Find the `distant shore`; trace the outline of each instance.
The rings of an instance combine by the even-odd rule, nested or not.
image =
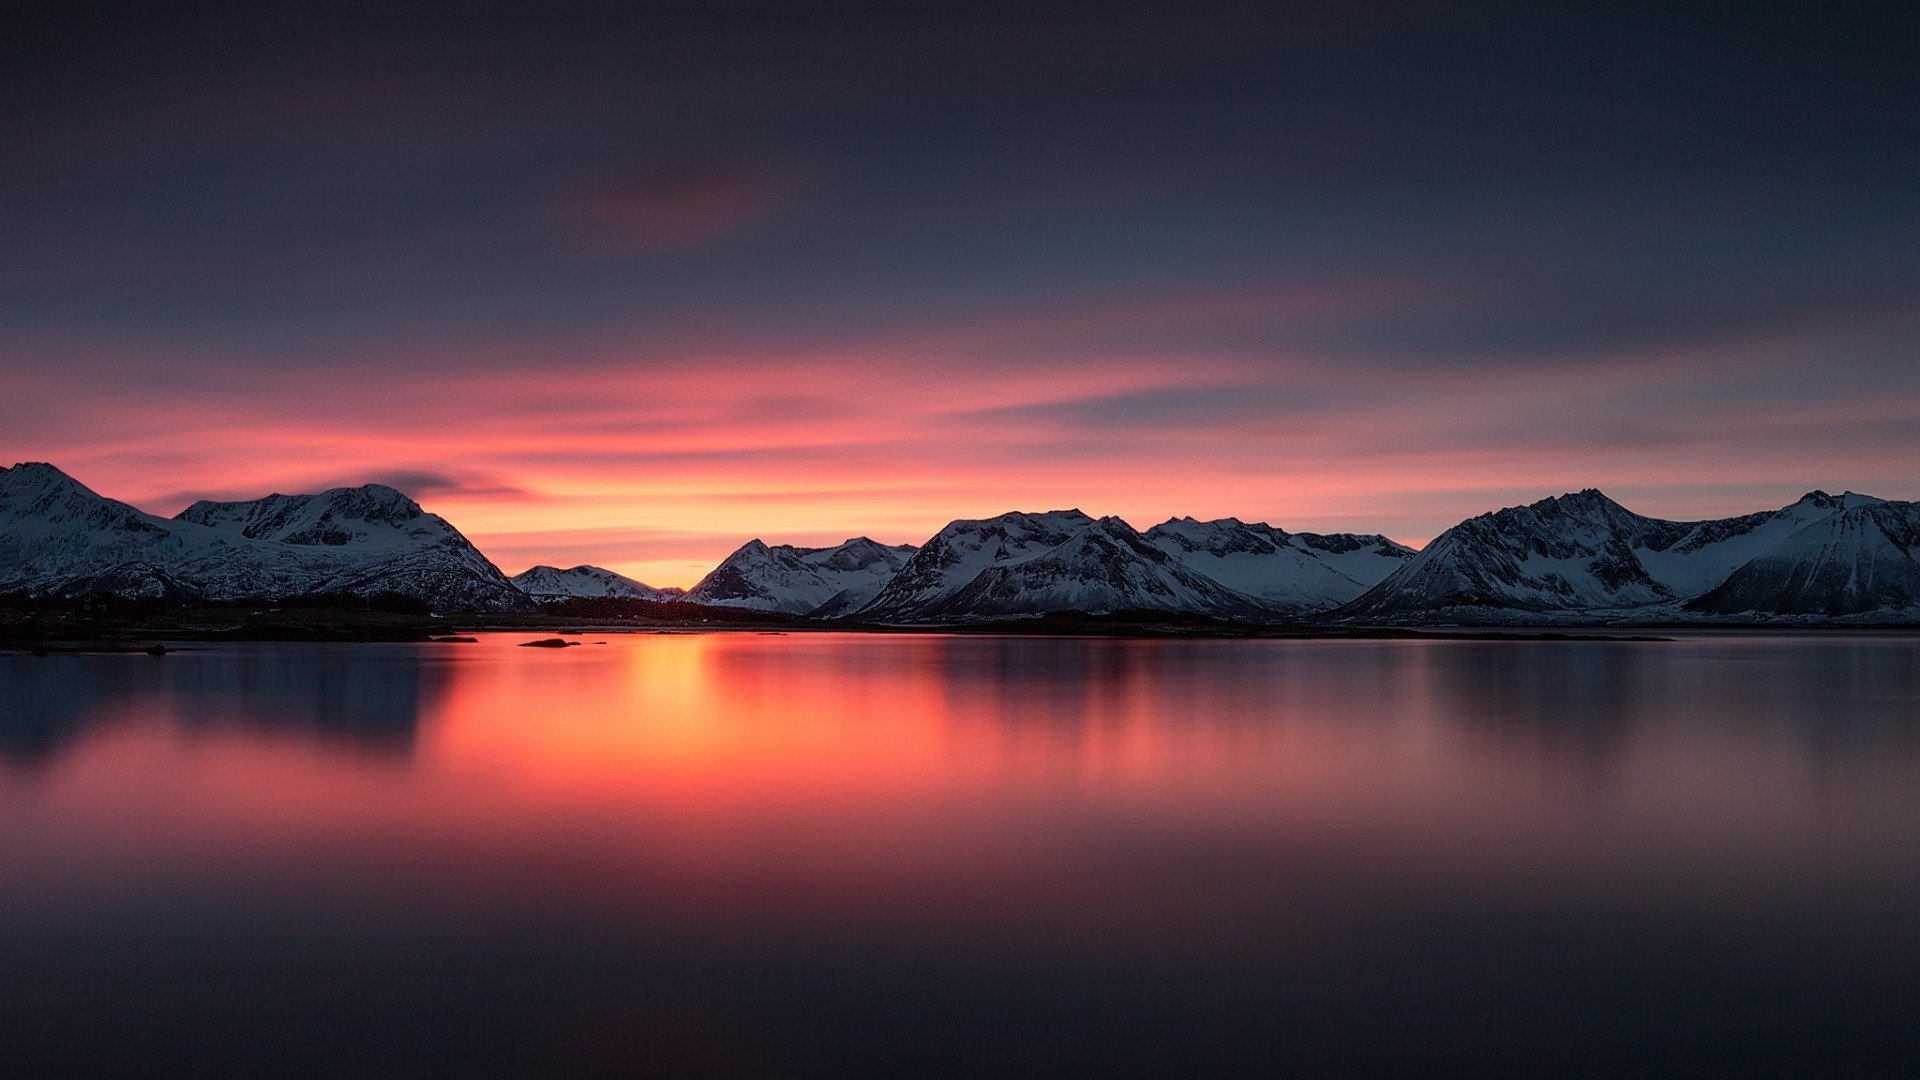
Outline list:
[[[1160,613],[1058,614],[1038,618],[946,625],[883,625],[824,621],[757,612],[678,611],[672,616],[583,617],[570,614],[434,614],[390,611],[174,606],[153,609],[103,610],[45,607],[0,610],[0,652],[142,652],[159,643],[226,641],[426,643],[485,632],[522,632],[540,636],[633,633],[744,632],[1003,635],[1112,638],[1365,640],[1404,639],[1553,641],[1560,640],[1672,640],[1661,635],[1676,631],[1806,632],[1920,632],[1917,627],[1718,622],[1698,623],[1407,626],[1297,622],[1254,623]]]

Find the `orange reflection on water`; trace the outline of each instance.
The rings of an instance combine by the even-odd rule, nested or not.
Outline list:
[[[1068,933],[1091,894],[1151,925],[1213,894],[1186,886],[1200,878],[1303,903],[1292,867],[1316,865],[1323,881],[1409,881],[1469,894],[1553,881],[1568,889],[1745,889],[1793,856],[1880,873],[1920,823],[1920,761],[1911,732],[1879,715],[1915,692],[1910,651],[1828,652],[1818,666],[1777,667],[1787,644],[1124,641],[953,636],[649,634],[594,636],[565,651],[518,649],[518,634],[447,646],[219,646],[165,658],[7,658],[54,734],[45,750],[14,750],[0,778],[0,854],[18,881],[57,891],[147,868],[158,879],[240,879],[284,889],[458,887],[500,901],[565,892],[586,902],[698,897],[716,907],[840,910],[874,904],[973,921],[1019,911],[1026,926]],[[1841,707],[1865,710],[1838,741],[1824,724]]]
[[[1689,1039],[1726,1022],[1728,986],[1761,984],[1764,1010],[1721,1034],[1744,1047],[1763,1029],[1816,1058],[1906,1037],[1920,830],[1920,639],[1773,635],[1666,642],[1139,641],[796,633],[587,635],[570,650],[519,649],[523,635],[488,635],[473,645],[210,645],[165,656],[0,656],[0,965],[0,1000],[66,1066],[109,1031],[157,1018],[122,1048],[129,1061],[226,1059],[237,1076],[307,1053],[328,1064],[357,1049],[371,1074],[397,1054],[436,1074],[453,1058],[525,1073],[647,1074],[664,1042],[699,1062],[744,1061],[749,1075],[818,1053],[821,1075],[889,1074],[896,1030],[920,1059],[977,1060],[979,1074],[1036,1073],[1104,1047],[1121,1073],[1156,1046],[1259,1047],[1284,1064],[1304,1041],[1369,1054],[1405,1022],[1409,1061],[1438,1045],[1486,1061],[1543,1034],[1598,1053],[1656,1009]],[[1040,1068],[993,1068],[995,1041],[1041,1045]],[[1802,1046],[1805,1018],[1826,1009],[1832,1036],[1815,1051]]]

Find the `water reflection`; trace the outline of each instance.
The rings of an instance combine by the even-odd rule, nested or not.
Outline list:
[[[0,657],[7,759],[27,767],[0,772],[0,1012],[38,1016],[20,1051],[55,1075],[159,1058],[218,1073],[315,1060],[318,1072],[646,1071],[994,1075],[1092,1069],[1116,1073],[1646,1073],[1738,1067],[1897,1075],[1919,1065],[1920,943],[1920,641],[1903,636],[1705,637],[1676,643],[1188,642],[797,634],[623,636],[565,651],[520,650],[510,634],[468,646],[230,646],[166,657]]]
[[[188,646],[161,658],[132,654],[0,655],[0,755],[15,766],[41,766],[94,729],[126,722],[163,722],[203,734],[224,730],[295,736],[379,753],[405,755],[412,751],[423,712],[444,695],[454,674],[444,659],[412,647],[253,645],[244,647]]]

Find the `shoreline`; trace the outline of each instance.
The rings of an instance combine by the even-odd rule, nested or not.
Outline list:
[[[902,634],[1174,640],[1245,639],[1260,640],[1671,641],[1675,632],[1867,634],[1917,634],[1920,626],[1900,625],[1722,622],[1517,625],[1372,625],[1296,623],[1239,623],[1202,617],[1134,613],[1096,616],[1061,614],[1029,619],[950,625],[895,625],[828,622],[776,615],[683,619],[588,617],[554,614],[421,615],[416,613],[263,609],[248,611],[192,608],[161,612],[0,611],[0,653],[164,653],[163,645],[246,641],[300,643],[446,643],[478,633],[521,633],[543,637],[651,633],[803,633]]]

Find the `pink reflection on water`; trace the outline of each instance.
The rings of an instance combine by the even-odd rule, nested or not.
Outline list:
[[[354,890],[405,896],[454,887],[475,904],[633,906],[705,923],[772,917],[985,926],[1046,939],[1168,933],[1226,948],[1251,925],[1408,888],[1461,901],[1521,891],[1620,902],[1652,896],[1726,900],[1759,885],[1794,889],[1783,863],[1818,865],[1830,874],[1897,881],[1920,830],[1920,759],[1912,730],[1856,724],[1838,740],[1811,727],[1793,682],[1768,681],[1786,643],[1580,644],[1169,642],[898,636],[676,634],[596,637],[575,650],[529,653],[509,634],[468,646],[373,647],[315,675],[323,683],[404,676],[409,731],[368,740],[353,698],[334,719],[269,717],[300,691],[273,688],[283,653],[179,655],[85,706],[86,730],[49,761],[0,773],[1,849],[12,888],[50,897],[88,888]],[[1840,652],[1827,672],[1849,673],[1861,702],[1913,691],[1910,656],[1871,664]]]

